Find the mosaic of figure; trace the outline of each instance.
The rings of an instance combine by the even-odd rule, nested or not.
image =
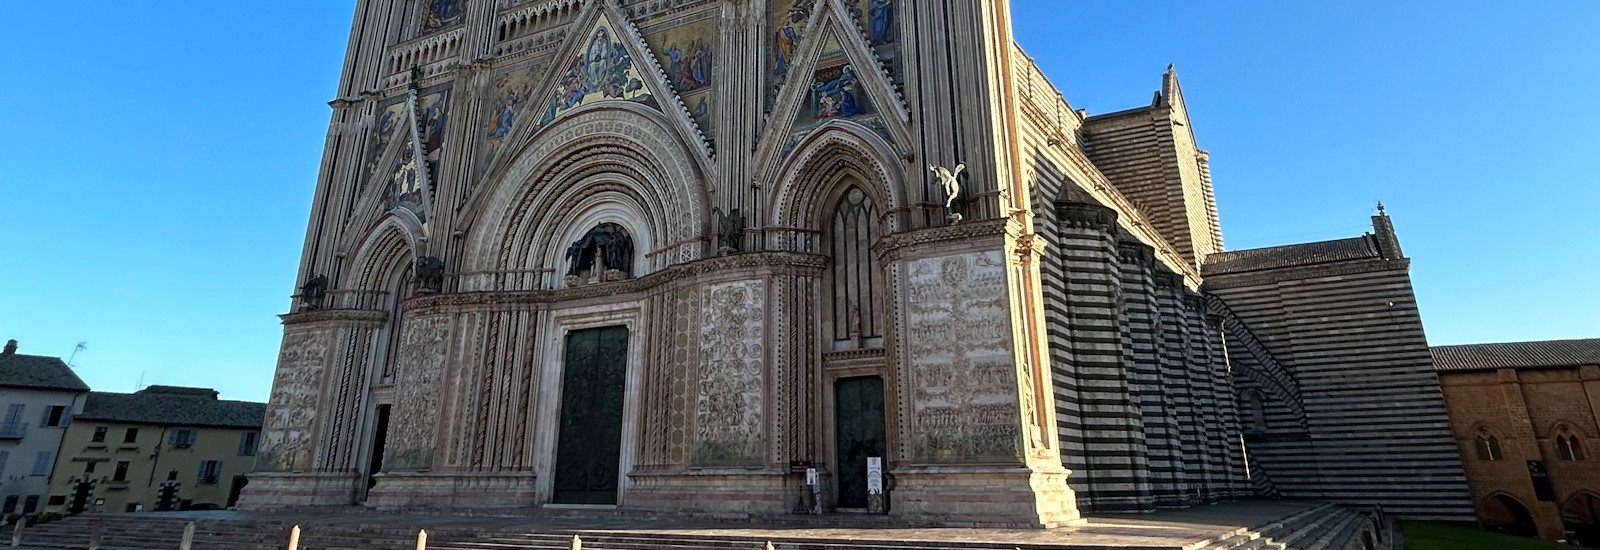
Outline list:
[[[892,41],[891,30],[894,19],[894,0],[870,0],[868,6],[869,34],[870,42],[874,45],[882,44]]]
[[[864,112],[863,104],[859,99],[858,79],[853,68],[847,64],[836,70],[828,70],[818,71],[818,81],[813,85],[812,98],[812,111],[816,119],[837,118],[849,118]],[[830,79],[826,75],[831,75],[838,74]]]
[[[616,36],[608,20],[603,17],[591,33],[584,47],[556,84],[555,96],[550,100],[540,121],[541,126],[548,123],[565,112],[593,102],[612,99],[643,100],[649,98],[649,93],[638,73],[626,47]]]
[[[423,18],[423,31],[431,31],[456,24],[460,22],[464,13],[464,6],[465,0],[431,0],[427,5]]]
[[[777,72],[782,73],[792,64],[804,26],[810,17],[810,10],[803,0],[793,0],[781,13],[775,22],[773,41],[774,61]],[[775,12],[780,9],[781,2],[774,5]]]
[[[675,90],[682,94],[706,87],[712,83],[715,77],[713,73],[715,44],[715,36],[713,22],[706,20],[682,25],[650,34],[644,38],[655,54],[658,62]]]
[[[513,72],[497,80],[492,97],[493,101],[485,127],[485,133],[491,140],[500,140],[509,135],[521,106],[526,102],[531,91],[533,80],[530,72],[525,70]]]

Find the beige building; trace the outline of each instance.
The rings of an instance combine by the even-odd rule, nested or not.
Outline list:
[[[1565,539],[1591,547],[1600,546],[1600,339],[1584,339],[1440,346],[1431,349],[1479,518],[1486,528],[1552,540]]]
[[[68,425],[51,481],[48,511],[62,513],[146,511],[232,506],[244,482],[243,474],[253,470],[265,404],[218,399],[218,393],[212,389],[165,386],[152,386],[134,393],[89,392],[83,411]]]

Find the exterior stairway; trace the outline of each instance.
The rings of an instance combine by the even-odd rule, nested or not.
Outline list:
[[[1331,505],[1312,505],[1280,520],[1251,528],[1229,528],[1213,537],[1182,544],[1134,544],[1094,541],[1068,530],[1050,542],[1027,543],[972,540],[929,542],[895,540],[893,529],[830,533],[779,530],[757,536],[726,532],[662,532],[618,527],[616,523],[600,529],[551,529],[456,526],[428,530],[428,550],[569,550],[574,533],[581,537],[584,550],[764,550],[769,540],[776,550],[1106,550],[1110,548],[1152,550],[1391,550],[1392,538],[1382,533],[1380,544],[1366,544],[1363,538],[1373,531],[1374,521],[1365,514]],[[285,550],[291,527],[288,522],[265,519],[201,519],[146,514],[106,514],[73,517],[28,528],[23,532],[21,549],[87,549],[93,532],[102,532],[100,550],[177,550],[186,524],[192,519],[195,526],[192,550]],[[339,525],[309,525],[301,531],[299,550],[414,550],[417,528],[389,522],[373,521]],[[1108,519],[1111,529],[1137,528],[1137,521],[1123,523]]]

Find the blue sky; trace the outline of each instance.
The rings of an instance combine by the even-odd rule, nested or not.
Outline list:
[[[1600,4],[1590,0],[1510,1],[1182,2],[1019,0],[1014,3],[1018,39],[1075,106],[1097,114],[1147,104],[1168,62],[1178,66],[1198,140],[1211,154],[1226,243],[1233,249],[1360,235],[1378,199],[1389,207],[1409,257],[1429,339],[1433,344],[1600,336],[1599,229],[1593,214],[1600,198],[1600,43],[1591,32]],[[351,15],[350,2],[23,3],[10,8],[13,24],[0,38],[8,68],[0,88],[6,132],[0,132],[0,236],[6,267],[0,274],[0,338],[19,338],[23,353],[68,356],[80,340],[89,345],[74,361],[79,374],[97,390],[130,391],[139,383],[212,386],[229,398],[265,400],[292,287]]]

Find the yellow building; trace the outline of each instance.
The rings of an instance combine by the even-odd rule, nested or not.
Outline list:
[[[152,386],[134,393],[89,392],[83,412],[72,419],[64,435],[51,480],[47,511],[65,513],[145,511],[232,506],[256,460],[256,451],[265,408],[265,403],[219,400],[217,391],[206,388]]]

